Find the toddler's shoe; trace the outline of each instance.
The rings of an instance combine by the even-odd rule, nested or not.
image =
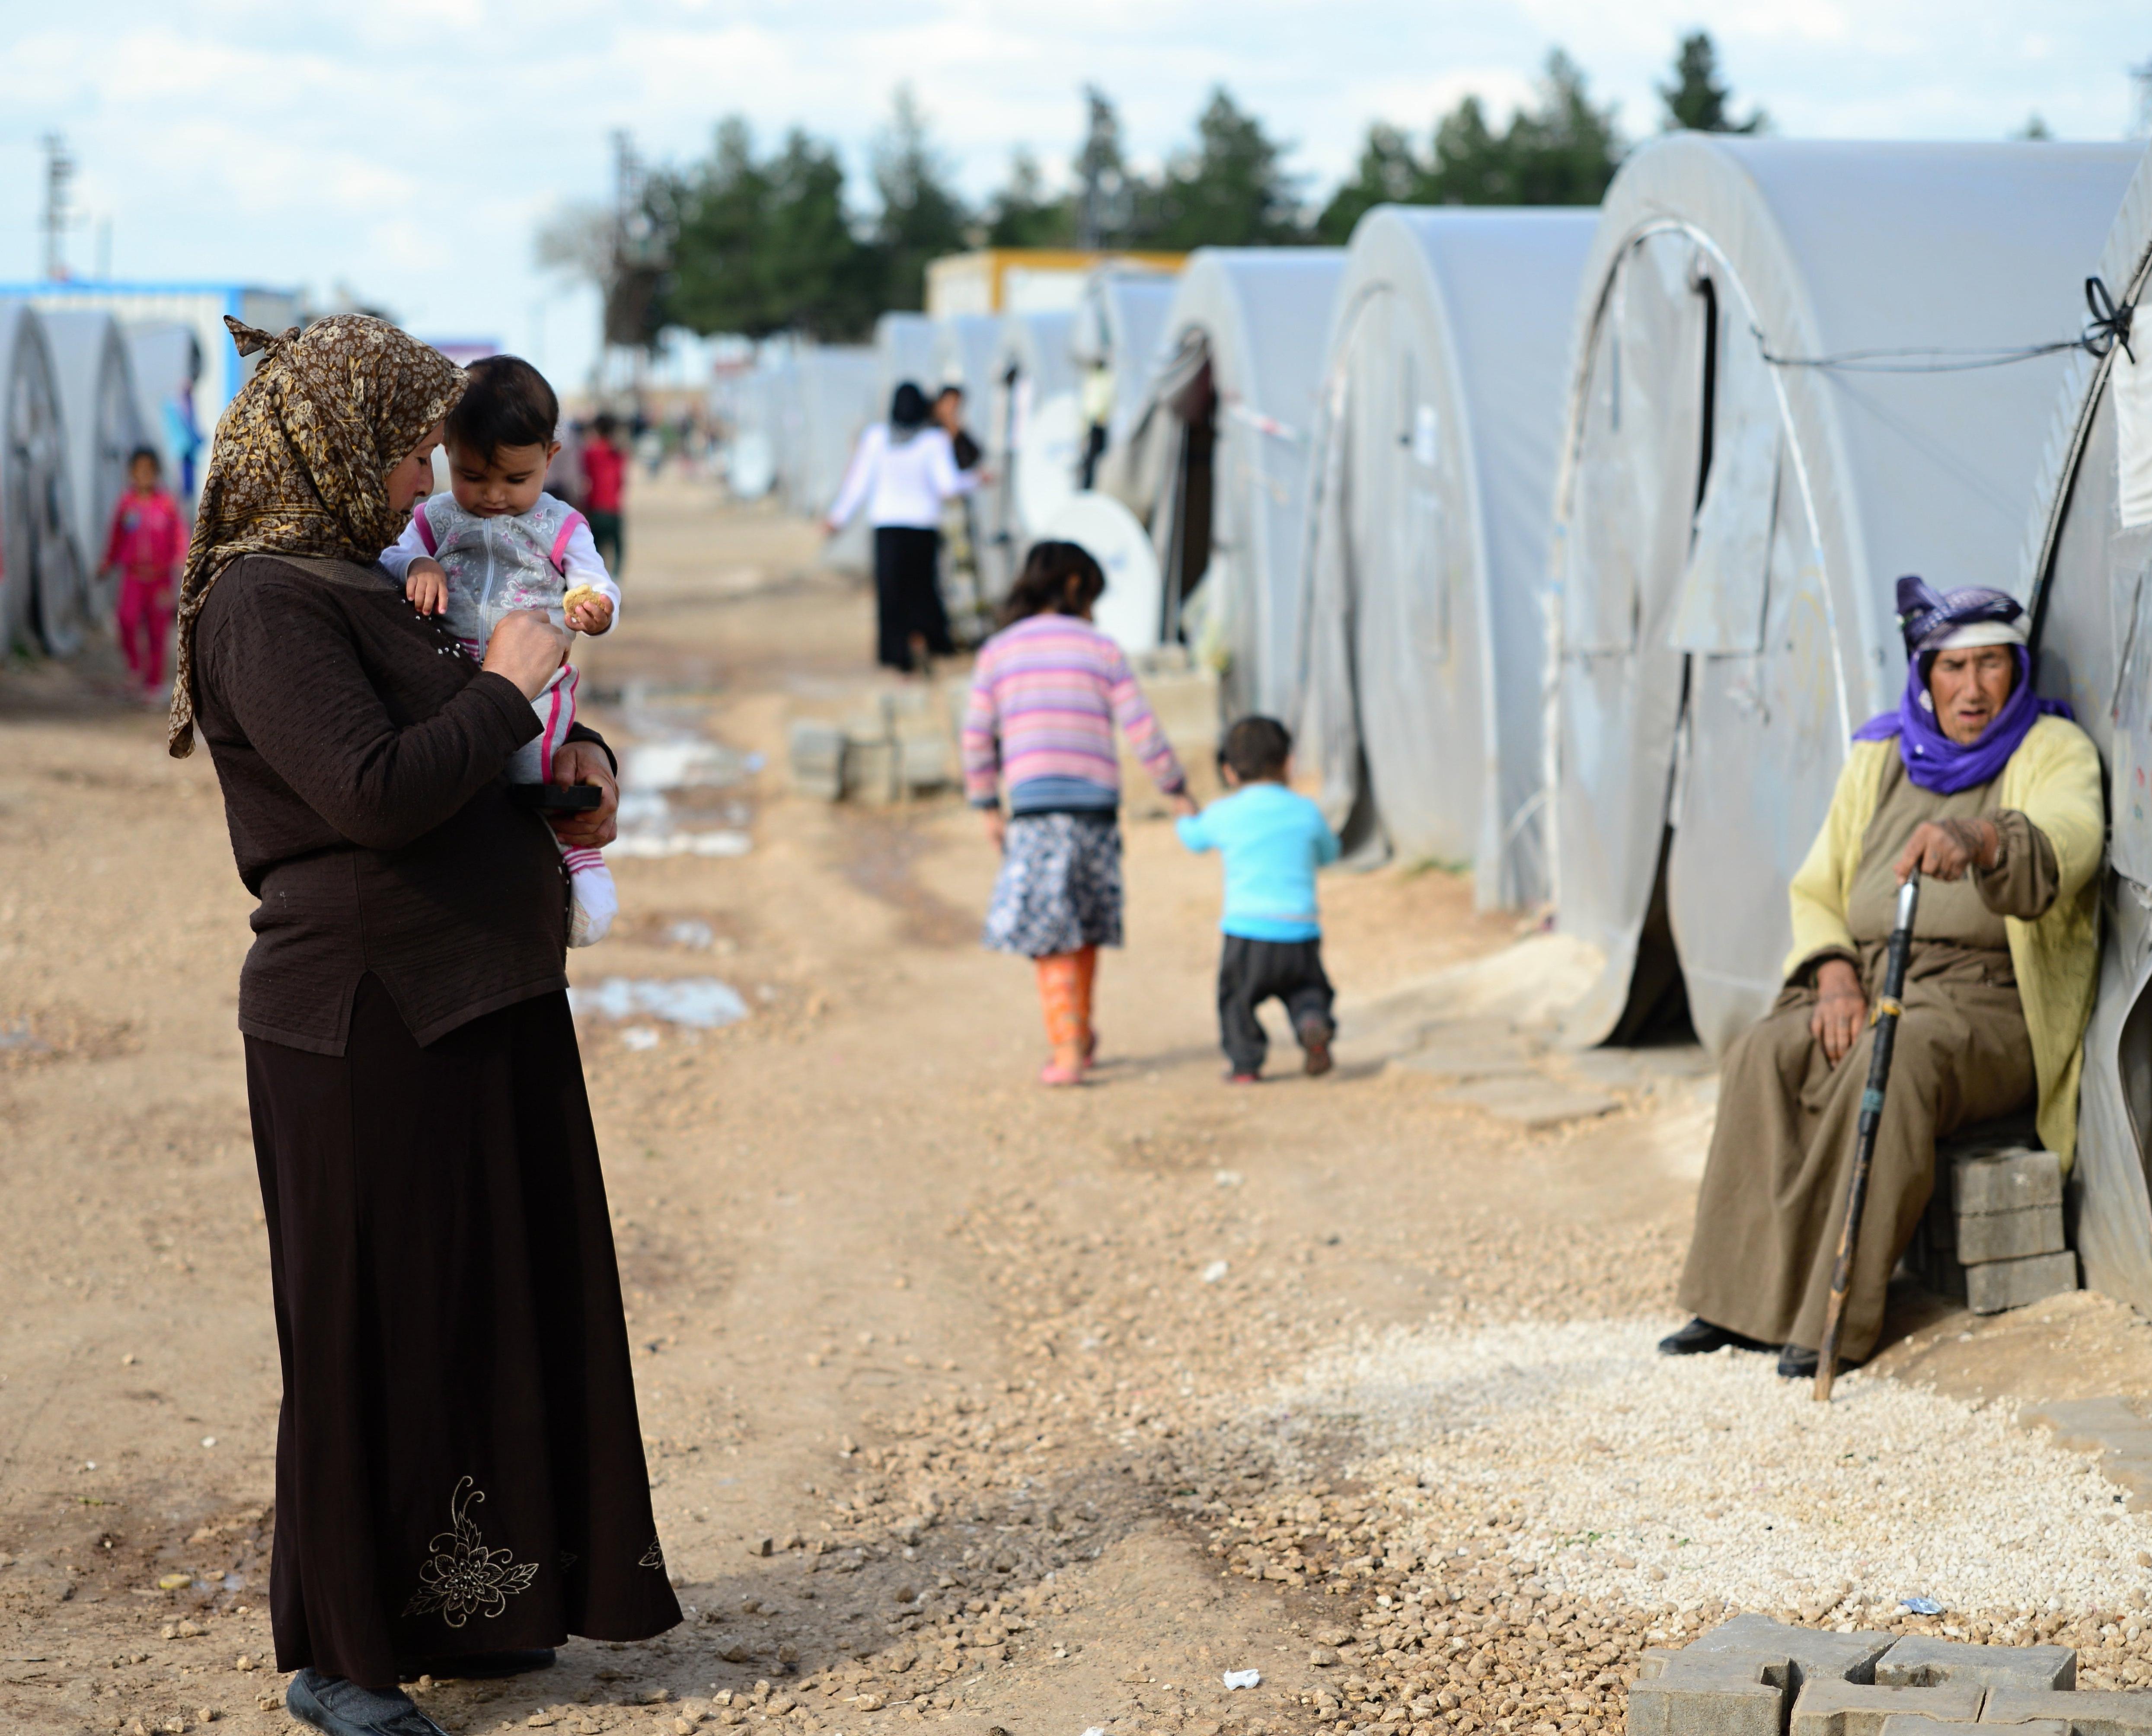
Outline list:
[[[1231,1085],[1253,1085],[1261,1082],[1261,1073],[1236,1071],[1229,1069],[1223,1076],[1225,1082]]]
[[[1333,1063],[1329,1048],[1335,1032],[1330,1021],[1312,1015],[1300,1022],[1296,1034],[1305,1053],[1304,1070],[1308,1076],[1319,1076],[1331,1070]]]
[[[618,910],[616,886],[608,870],[601,863],[591,866],[578,868],[571,873],[571,906],[567,944],[571,947],[588,947],[605,938]]]

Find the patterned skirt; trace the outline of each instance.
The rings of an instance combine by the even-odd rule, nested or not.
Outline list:
[[[1122,843],[1115,815],[1107,811],[1095,816],[1060,813],[1016,816],[1008,822],[1004,855],[990,904],[982,939],[987,947],[1035,958],[1098,946],[1119,947],[1123,940]]]

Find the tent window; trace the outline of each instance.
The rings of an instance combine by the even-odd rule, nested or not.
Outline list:
[[[1669,637],[1674,649],[1705,653],[1752,655],[1762,650],[1770,548],[1780,476],[1781,427],[1774,383],[1754,334],[1723,316],[1718,322],[1720,341],[1711,347],[1716,363],[1706,372],[1714,388],[1708,402],[1710,436],[1705,480]]]

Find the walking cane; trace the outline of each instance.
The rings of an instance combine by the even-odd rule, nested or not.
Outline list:
[[[1874,1034],[1869,1075],[1861,1101],[1843,1226],[1836,1254],[1813,1394],[1814,1401],[1828,1403],[1831,1397],[1844,1309],[1849,1291],[1875,1145],[1891,1064],[1896,1028],[1903,1010],[1901,1001],[1919,895],[1920,876],[1917,868],[1899,890],[1895,921],[1888,942],[1884,983],[1873,1013]]]

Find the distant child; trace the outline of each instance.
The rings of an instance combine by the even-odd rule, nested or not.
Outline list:
[[[1222,1038],[1231,1084],[1252,1084],[1260,1079],[1268,1044],[1256,1009],[1272,997],[1282,1002],[1305,1056],[1305,1072],[1317,1076],[1331,1069],[1332,989],[1322,965],[1316,871],[1339,857],[1340,844],[1315,804],[1287,788],[1292,737],[1282,724],[1266,716],[1248,716],[1231,726],[1220,756],[1221,775],[1232,794],[1176,824],[1181,841],[1193,851],[1220,850],[1224,859],[1223,948],[1217,991]]]
[[[145,699],[156,699],[162,688],[165,651],[175,618],[175,580],[186,551],[188,532],[173,495],[161,486],[161,460],[155,449],[144,445],[131,453],[129,469],[130,488],[116,505],[100,568],[121,574],[114,623],[126,664]]]
[[[1096,1054],[1091,1007],[1099,947],[1122,944],[1123,891],[1115,725],[1179,813],[1194,814],[1181,768],[1116,642],[1089,621],[1106,581],[1097,560],[1075,543],[1045,541],[1033,546],[1001,610],[1002,628],[979,650],[962,737],[967,793],[1002,855],[982,938],[988,947],[1033,958],[1052,1056],[1039,1079],[1049,1087],[1080,1084]],[[1005,818],[998,792],[1005,784],[1010,808]]]
[[[495,355],[470,365],[467,390],[447,419],[444,434],[451,491],[430,497],[414,510],[411,525],[381,560],[421,614],[445,614],[448,626],[475,657],[481,657],[495,626],[510,613],[534,607],[546,610],[556,622],[593,636],[610,630],[621,600],[618,587],[598,556],[584,516],[542,490],[560,413],[555,393],[535,368],[518,358]],[[553,759],[576,720],[576,670],[566,660],[533,703],[542,731],[509,762],[510,783],[537,785],[551,782]],[[573,896],[568,944],[586,947],[604,937],[618,908],[614,885],[598,849],[561,847]]]
[[[619,424],[609,412],[596,414],[581,448],[584,505],[596,546],[611,568],[622,566],[622,520],[627,455],[618,440]]]

